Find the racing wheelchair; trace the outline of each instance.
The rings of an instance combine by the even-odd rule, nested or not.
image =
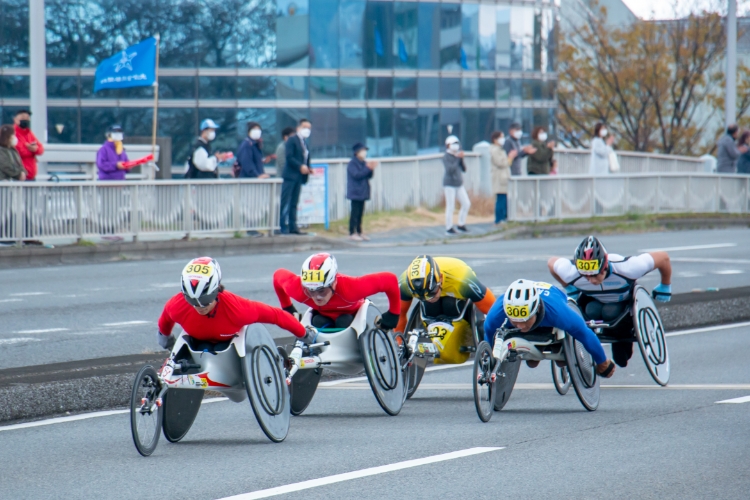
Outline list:
[[[416,391],[423,377],[428,362],[431,358],[435,364],[461,364],[467,361],[484,337],[484,316],[470,300],[461,300],[456,303],[458,314],[452,317],[445,316],[429,317],[425,312],[424,303],[420,301],[411,312],[405,330],[404,338],[401,344],[406,347],[402,355],[402,363],[404,371],[406,398],[411,398]]]
[[[175,443],[183,439],[191,427],[199,411],[205,390],[219,391],[233,402],[241,402],[249,398],[253,412],[262,430],[272,442],[282,442],[287,435],[290,421],[290,400],[285,379],[287,375],[284,364],[286,357],[283,350],[278,350],[268,330],[260,324],[254,324],[246,327],[230,341],[217,343],[199,341],[183,333],[177,339],[169,356],[158,371],[148,364],[137,373],[131,396],[130,411],[132,437],[138,452],[145,457],[151,455],[157,446],[161,430],[168,441]]]
[[[473,388],[475,404],[478,416],[484,422],[488,422],[491,418],[493,411],[499,411],[504,407],[510,397],[517,378],[521,360],[550,360],[553,365],[553,379],[559,393],[564,394],[569,386],[573,386],[581,404],[589,411],[595,411],[598,407],[600,395],[600,378],[597,374],[595,362],[583,345],[565,332],[556,328],[539,328],[525,333],[516,328],[501,328],[496,332],[494,350],[487,342],[482,341],[477,348],[473,368]],[[574,300],[568,298],[568,304],[580,313]]]
[[[328,328],[318,329],[317,343],[306,346],[294,348],[291,353],[287,382],[290,386],[291,398],[290,412],[294,415],[300,415],[305,411],[314,396],[324,368],[340,374],[349,375],[358,375],[364,370],[374,395],[382,409],[389,415],[395,416],[400,412],[404,401],[404,380],[401,368],[398,348],[392,336],[376,325],[376,319],[380,316],[380,312],[368,299],[357,312],[350,326],[346,328]],[[313,310],[308,308],[300,322],[306,327],[311,325]]]

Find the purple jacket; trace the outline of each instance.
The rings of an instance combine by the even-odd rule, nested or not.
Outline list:
[[[126,170],[118,169],[116,163],[121,162],[128,161],[128,157],[124,149],[120,155],[116,154],[114,142],[106,141],[98,151],[96,161],[98,172],[98,176],[99,180],[125,180]]]

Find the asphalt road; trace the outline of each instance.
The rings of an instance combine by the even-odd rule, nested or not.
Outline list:
[[[0,293],[0,369],[49,363],[150,352],[158,349],[155,339],[156,322],[164,304],[179,288],[179,275],[186,261],[182,260],[145,261],[0,270],[0,281],[5,285]],[[341,273],[356,275],[386,270],[400,274],[414,256],[421,253],[456,256],[467,261],[485,284],[499,293],[512,281],[522,277],[551,282],[545,263],[550,255],[570,256],[581,238],[560,238],[483,242],[466,240],[449,245],[373,246],[335,252]],[[750,257],[746,254],[750,244],[750,230],[732,229],[638,234],[606,236],[603,240],[609,251],[629,255],[644,250],[670,248],[674,268],[673,293],[713,287],[726,288],[750,285]],[[281,267],[297,270],[309,253],[289,253],[225,257],[220,260],[225,284],[229,290],[252,299],[278,305],[271,281],[274,270]],[[642,283],[650,288],[658,283],[658,272],[643,278]],[[376,305],[387,306],[384,295],[374,297]],[[276,329],[275,336],[287,335]]]
[[[715,402],[750,395],[749,327],[669,337],[668,341],[673,370],[669,388],[657,388],[650,379],[637,350],[628,368],[619,370],[606,384],[630,388],[603,388],[599,411],[585,412],[572,390],[562,398],[551,388],[548,362],[533,370],[522,366],[516,388],[505,409],[483,425],[476,416],[470,387],[470,367],[461,367],[427,373],[419,390],[397,417],[389,417],[379,408],[368,386],[356,382],[321,388],[305,414],[293,418],[289,436],[281,445],[269,442],[257,426],[248,403],[219,402],[203,406],[191,431],[179,445],[162,440],[151,458],[140,457],[132,444],[127,413],[29,428],[0,428],[0,498],[19,499],[133,498],[154,499],[168,498],[217,499],[396,463],[391,471],[306,489],[274,498],[469,498],[746,499],[750,486],[747,464],[750,432],[746,424],[750,404],[719,404]],[[502,448],[405,469],[400,463],[479,447]]]

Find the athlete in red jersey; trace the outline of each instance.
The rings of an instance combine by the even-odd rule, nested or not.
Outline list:
[[[274,324],[290,332],[299,338],[307,338],[305,328],[288,313],[265,304],[248,300],[224,290],[220,283],[221,273],[218,263],[210,257],[202,257],[189,262],[182,274],[182,292],[175,295],[167,303],[158,322],[158,342],[164,348],[171,349],[175,340],[171,334],[175,323],[180,324],[186,333],[197,340],[212,342],[228,341],[247,325],[258,323]]]
[[[337,274],[337,264],[335,258],[329,254],[321,253],[309,257],[302,266],[301,274],[297,275],[285,269],[276,270],[273,280],[275,290],[283,309],[291,313],[297,313],[291,298],[310,307],[315,311],[312,320],[312,325],[318,328],[332,327],[344,328],[350,325],[355,315],[367,297],[381,292],[387,295],[389,302],[389,310],[382,315],[380,324],[383,328],[392,329],[397,325],[400,308],[400,295],[398,279],[395,274],[385,272],[356,277]]]

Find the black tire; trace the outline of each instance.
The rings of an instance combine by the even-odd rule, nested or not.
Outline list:
[[[665,387],[668,383],[670,376],[670,363],[664,330],[658,311],[648,291],[640,285],[635,288],[632,312],[638,345],[647,368],[653,379],[658,384]]]
[[[497,379],[495,383],[494,408],[495,411],[501,411],[507,403],[512,393],[521,365],[519,361],[510,361],[506,360],[502,364],[497,373]]]
[[[161,410],[163,415],[162,418],[163,434],[168,441],[172,443],[176,443],[183,439],[192,426],[200,409],[205,391],[198,389],[168,389],[164,396]]]
[[[323,371],[322,367],[308,370],[300,370],[294,375],[290,387],[290,395],[291,401],[290,410],[292,415],[297,416],[301,415],[309,405],[313,398]]]
[[[478,345],[473,366],[473,389],[475,406],[479,419],[483,422],[487,422],[491,419],[495,403],[495,384],[490,379],[493,365],[497,361],[492,358],[492,349],[487,342],[483,341]]]
[[[160,384],[156,370],[148,364],[140,369],[135,378],[131,395],[130,407],[131,433],[136,448],[142,456],[150,456],[156,448],[162,428],[162,408],[154,403],[160,391]],[[144,398],[148,408],[154,408],[150,411],[142,411]]]
[[[416,391],[424,375],[427,364],[427,359],[423,357],[419,357],[415,356],[412,360],[411,365],[404,368],[404,383],[406,390],[406,399],[410,399]],[[418,342],[429,341],[427,337],[422,335],[426,333],[423,328],[419,305],[413,309],[406,326],[405,330],[405,334],[413,330],[420,330],[420,335]]]
[[[476,347],[484,340],[484,325],[485,317],[483,313],[477,309],[475,304],[472,303],[470,306],[472,310],[471,316],[472,324],[471,323],[473,337],[474,347]]]
[[[585,349],[583,345],[572,337],[566,334],[563,340],[564,351],[572,385],[582,405],[589,411],[595,411],[598,407],[600,395],[600,378],[596,373],[596,366],[591,356]]]
[[[398,354],[398,349],[392,336],[376,327],[372,328],[359,336],[360,349],[362,353],[365,370],[370,386],[376,399],[381,407],[388,415],[395,416],[401,411],[405,397],[405,390],[402,384],[404,383],[400,360]]]
[[[551,361],[551,365],[552,377],[555,388],[557,392],[561,395],[566,395],[571,385],[570,375],[568,371],[567,366],[563,367],[558,367],[555,361]]]

